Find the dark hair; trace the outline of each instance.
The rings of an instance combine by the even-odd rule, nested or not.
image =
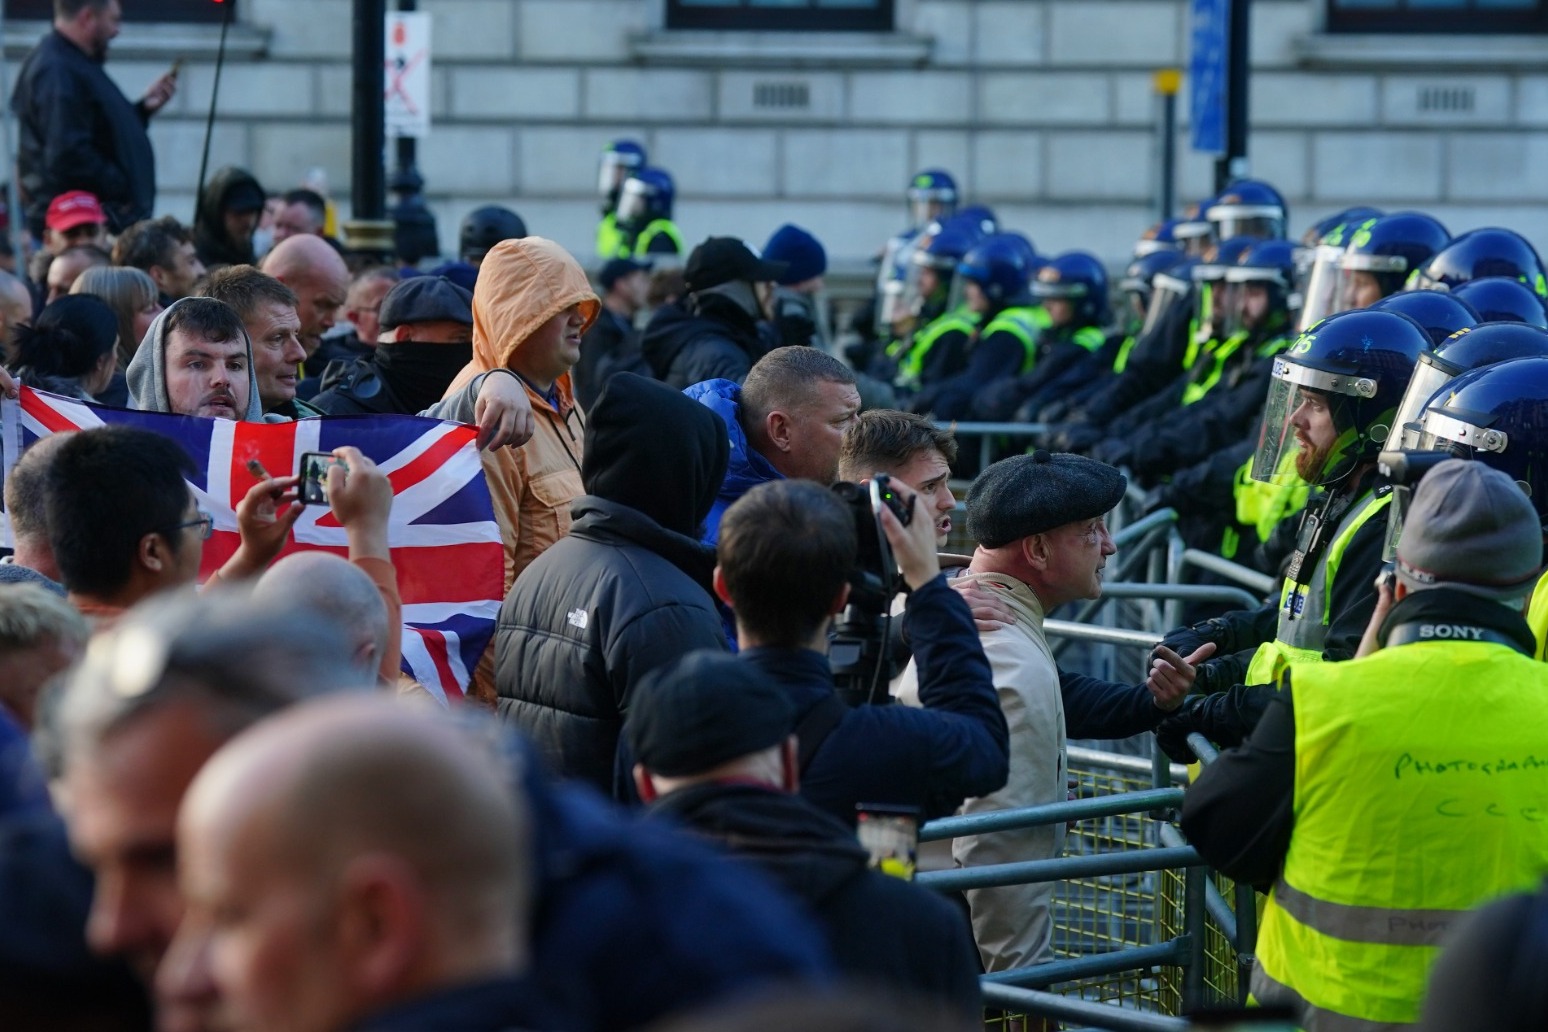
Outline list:
[[[30,326],[24,324],[16,328],[13,373],[26,369],[35,376],[80,377],[95,369],[103,356],[113,352],[119,337],[119,324],[115,312],[99,297],[84,293],[64,296],[47,305]]]
[[[236,310],[224,302],[211,297],[194,297],[180,300],[169,309],[162,333],[164,339],[169,339],[174,331],[181,330],[204,342],[212,343],[233,340],[246,340],[245,328]]]
[[[809,346],[798,345],[777,348],[767,353],[752,366],[742,386],[740,397],[744,426],[760,425],[770,412],[793,408],[808,398],[816,384],[827,382],[854,385],[856,380],[852,370],[842,362],[823,351]]]
[[[321,230],[326,220],[326,201],[318,192],[305,188],[298,188],[289,191],[283,195],[282,200],[287,205],[299,203],[307,207]]]
[[[147,272],[153,267],[171,268],[176,261],[178,249],[191,240],[188,230],[173,216],[167,215],[159,218],[141,220],[126,228],[114,244],[112,255],[113,265],[137,268]]]
[[[64,435],[54,435],[40,440],[21,454],[6,475],[4,482],[4,503],[15,538],[46,539],[48,528],[47,512],[48,480],[57,448],[68,438]]]
[[[233,265],[220,269],[209,275],[201,290],[201,296],[222,302],[231,307],[244,323],[255,315],[260,304],[273,303],[294,308],[298,305],[298,298],[294,291],[279,280],[250,265]]]
[[[183,476],[195,473],[191,459],[176,442],[157,433],[126,426],[109,426],[80,431],[59,447],[48,470],[46,507],[49,540],[66,589],[99,596],[114,594],[128,583],[140,542],[147,534],[164,533],[174,554],[183,540],[170,530],[184,519],[190,494]]]
[[[861,413],[845,432],[839,458],[840,478],[847,480],[860,480],[878,472],[890,472],[908,464],[916,455],[927,450],[936,450],[949,465],[956,460],[957,446],[952,430],[942,428],[923,415],[887,409],[877,409]]]
[[[738,623],[754,633],[762,643],[784,647],[799,647],[822,625],[857,559],[857,533],[850,511],[830,490],[813,482],[793,479],[770,482],[754,487],[728,509],[720,523],[717,556]]]

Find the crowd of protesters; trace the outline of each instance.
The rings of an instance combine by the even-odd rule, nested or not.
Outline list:
[[[947,898],[906,882],[915,856],[876,830],[1064,801],[1070,739],[1148,736],[1176,760],[1194,759],[1199,734],[1228,749],[1186,792],[1180,826],[1212,866],[1268,893],[1251,989],[1307,1029],[1536,1027],[1542,1023],[1548,823],[1539,752],[1548,732],[1548,592],[1538,591],[1548,499],[1548,273],[1527,241],[1504,229],[1452,235],[1428,216],[1350,208],[1287,240],[1287,208],[1271,186],[1251,179],[1142,234],[1114,306],[1102,263],[1084,251],[1044,256],[932,169],[910,185],[915,224],[881,251],[874,297],[842,327],[824,293],[825,249],[811,232],[786,224],[761,249],[728,235],[687,247],[671,220],[672,180],[628,140],[603,154],[604,215],[593,269],[498,205],[468,213],[455,259],[429,268],[341,246],[330,200],[305,186],[272,195],[246,169],[220,168],[204,186],[193,226],[154,212],[154,165],[144,124],[177,88],[171,73],[131,106],[99,67],[118,26],[117,0],[57,0],[55,31],[24,65],[15,94],[31,254],[0,278],[5,393],[24,387],[95,405],[241,424],[414,415],[474,426],[502,558],[495,632],[453,704],[404,673],[404,600],[388,537],[395,485],[358,447],[338,447],[323,498],[347,545],[290,554],[301,477],[264,471],[235,508],[236,546],[200,577],[211,527],[189,455],[171,438],[127,424],[51,434],[8,460],[3,492],[12,550],[0,565],[0,1025],[22,1029],[507,1029],[977,1027],[981,976],[1053,960],[1053,885],[1012,881]],[[1102,594],[1117,508],[1173,512],[1188,544],[1276,577],[1275,595],[1253,611],[1200,610],[1153,648],[1143,682],[1117,683],[1060,664],[1045,621]],[[955,838],[947,864],[971,867],[1059,857],[1066,827],[1045,823]],[[958,449],[951,419],[1035,422],[988,465]]]

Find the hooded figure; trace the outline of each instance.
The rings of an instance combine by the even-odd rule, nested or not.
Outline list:
[[[582,492],[581,463],[585,418],[574,400],[569,372],[579,357],[579,339],[534,340],[535,332],[574,307],[579,315],[581,333],[595,321],[601,306],[582,267],[561,247],[548,239],[530,237],[502,241],[490,250],[481,265],[473,299],[473,358],[447,389],[447,399],[490,370],[508,370],[525,384],[535,423],[534,436],[521,448],[484,451],[484,466],[505,550],[504,589],[508,592],[519,573],[570,530],[571,504]],[[493,648],[489,649],[474,674],[471,690],[474,697],[492,706],[495,696]]]
[[[221,266],[255,263],[252,236],[265,202],[265,194],[257,179],[249,172],[233,166],[227,166],[215,172],[200,195],[192,237],[197,254],[206,269],[212,271]],[[245,238],[234,236],[228,226],[226,217],[228,212],[239,217],[239,221],[251,220]]]
[[[132,408],[144,411],[174,413],[166,379],[167,324],[173,312],[190,301],[209,303],[208,299],[183,298],[165,309],[154,319],[126,371]],[[265,422],[252,362],[252,350],[250,340],[237,322],[237,326],[246,349],[247,397],[242,421]]]
[[[714,550],[698,541],[699,528],[712,507],[728,462],[729,446],[722,421],[713,412],[668,387],[631,373],[618,373],[607,382],[586,429],[583,480],[587,493],[573,503],[574,524],[568,536],[543,553],[517,581],[500,611],[494,645],[499,714],[529,734],[558,775],[585,779],[603,791],[626,792],[629,766],[614,772],[619,736],[631,692],[645,674],[695,648],[726,649],[721,620],[711,596]]]

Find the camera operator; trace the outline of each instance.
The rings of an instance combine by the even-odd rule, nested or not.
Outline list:
[[[912,490],[899,483],[893,487],[914,516],[906,527],[884,506],[877,517],[910,592],[904,618],[919,670],[921,710],[887,705],[847,707],[836,694],[827,654],[829,626],[846,605],[860,547],[854,517],[835,493],[809,481],[783,480],[754,487],[728,510],[720,526],[715,591],[734,611],[742,660],[755,664],[788,693],[796,708],[801,794],[853,827],[858,803],[917,807],[925,819],[953,812],[968,797],[987,795],[1006,784],[1009,748],[1007,727],[967,604],[945,584],[935,550],[935,527]]]

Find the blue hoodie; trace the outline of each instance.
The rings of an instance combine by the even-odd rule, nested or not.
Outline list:
[[[741,386],[728,379],[712,379],[686,387],[683,393],[714,411],[727,424],[730,446],[730,456],[725,476],[714,504],[705,520],[701,541],[712,546],[717,543],[720,521],[726,509],[751,489],[761,484],[785,478],[770,462],[752,448],[739,421]]]

